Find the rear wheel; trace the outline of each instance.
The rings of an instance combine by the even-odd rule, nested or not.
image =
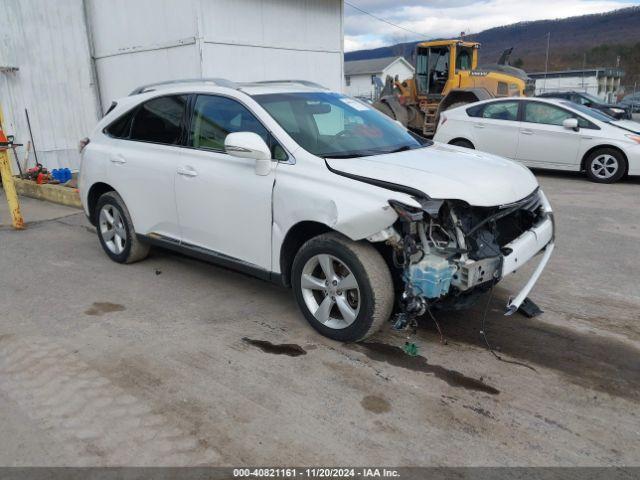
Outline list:
[[[96,207],[97,231],[100,243],[107,255],[114,261],[120,263],[132,263],[143,259],[148,255],[149,245],[142,242],[137,238],[129,213],[121,197],[116,192],[112,191],[104,194],[99,198]]]
[[[451,141],[448,143],[451,145],[467,148],[470,149],[474,149],[474,145],[469,141],[465,139],[455,139]]]
[[[380,254],[372,245],[364,242],[354,242],[337,233],[327,233],[314,238],[306,242],[297,253],[292,267],[292,283],[295,297],[300,309],[311,326],[324,335],[335,340],[348,342],[361,340],[375,333],[391,315],[394,297],[393,284],[389,268]]]
[[[608,148],[601,148],[591,153],[586,160],[585,165],[587,175],[590,180],[599,183],[612,183],[621,179],[625,174],[627,167],[627,163],[625,158],[619,151]]]

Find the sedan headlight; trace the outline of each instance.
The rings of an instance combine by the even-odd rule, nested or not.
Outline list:
[[[609,110],[615,113],[624,113],[625,111],[624,109],[618,108],[612,107],[614,108],[610,108]]]

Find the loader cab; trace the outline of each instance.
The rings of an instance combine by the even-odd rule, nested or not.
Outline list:
[[[461,71],[470,71],[477,67],[477,44],[455,41],[436,41],[434,42],[426,42],[418,45],[416,51],[416,87],[420,96],[426,96],[432,99],[438,99],[445,95],[449,89],[459,86],[454,84],[456,75]],[[448,86],[446,85],[449,81],[453,82]]]

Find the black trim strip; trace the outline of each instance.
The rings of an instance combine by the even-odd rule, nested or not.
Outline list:
[[[216,265],[231,269],[263,280],[272,282],[278,285],[283,286],[282,278],[281,274],[269,271],[257,266],[212,250],[190,244],[182,243],[176,239],[153,233],[149,235],[137,234],[137,237],[143,241],[156,246],[164,248]]]
[[[422,198],[430,200],[430,197],[421,191],[413,188],[386,181],[364,177],[348,173],[333,169],[325,158],[325,163],[329,171],[335,174],[358,181],[391,190],[410,195],[414,197]]]

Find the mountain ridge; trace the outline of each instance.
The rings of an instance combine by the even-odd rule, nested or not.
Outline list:
[[[550,33],[549,70],[602,66],[607,67],[620,65],[627,73],[625,81],[631,84],[635,81],[640,83],[640,40],[640,6],[633,6],[604,13],[574,16],[562,19],[527,21],[491,28],[478,33],[464,36],[465,40],[477,41],[481,43],[480,64],[494,63],[504,49],[514,47],[511,63],[530,71],[544,70],[548,32]],[[403,56],[411,61],[414,48],[421,41],[416,41],[359,51],[345,52],[345,61],[393,56]]]

